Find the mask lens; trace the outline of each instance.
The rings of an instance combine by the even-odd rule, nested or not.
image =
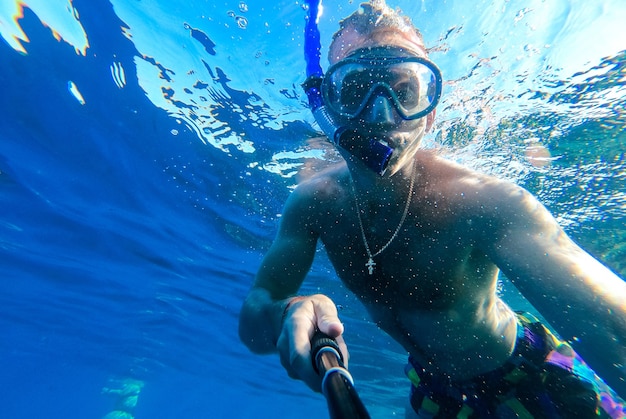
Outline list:
[[[370,71],[359,66],[351,66],[343,78],[344,79],[338,80],[338,85],[340,89],[341,102],[340,105],[344,108],[345,112],[356,112],[365,98],[367,93],[371,88],[373,76]]]
[[[358,113],[362,103],[366,100],[368,94],[375,82],[375,75],[365,67],[359,64],[348,64],[339,67],[331,74],[329,74],[330,84],[328,91],[328,95],[332,107],[343,114],[353,114]]]
[[[403,63],[391,67],[389,70],[390,77],[387,83],[396,96],[398,101],[397,105],[401,106],[404,110],[412,113],[419,111],[421,95],[420,86],[424,84],[424,81],[420,79],[420,65],[415,63]]]
[[[369,100],[374,96],[385,94],[394,104],[399,114],[405,119],[415,119],[423,116],[432,110],[438,102],[441,92],[441,75],[436,66],[426,59],[415,57],[403,57],[405,58],[369,59],[347,59],[330,68],[322,85],[322,93],[327,105],[337,113],[345,117],[354,118],[365,108]]]

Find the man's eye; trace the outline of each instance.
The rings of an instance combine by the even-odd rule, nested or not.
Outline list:
[[[341,87],[341,102],[346,106],[360,105],[362,99],[367,92],[366,86],[370,84],[370,75],[368,72],[360,71],[353,71],[345,77]]]
[[[419,99],[419,92],[415,83],[403,82],[401,83],[397,83],[393,88],[394,91],[403,105],[416,103]]]

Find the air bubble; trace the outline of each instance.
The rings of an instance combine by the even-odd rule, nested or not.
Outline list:
[[[248,24],[248,20],[244,17],[240,16],[237,16],[235,19],[237,24],[239,28],[244,29],[246,28]]]

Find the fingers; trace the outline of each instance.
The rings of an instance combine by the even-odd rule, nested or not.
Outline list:
[[[284,322],[280,337],[278,338],[277,346],[280,356],[281,363],[291,378],[302,380],[315,391],[320,391],[318,380],[312,366],[310,354],[311,347],[310,340],[315,330],[316,326],[315,312],[311,299],[307,299],[293,303]]]
[[[314,300],[314,305],[316,320],[316,324],[319,330],[331,337],[336,338],[342,334],[344,330],[343,324],[340,321],[337,314],[337,310],[335,305],[329,298],[325,297],[324,299],[318,299]]]
[[[349,356],[348,350],[342,335],[344,331],[344,327],[338,318],[336,306],[327,296],[326,298],[315,302],[314,307],[316,311],[317,325],[318,329],[329,336],[335,339],[342,354],[343,360],[346,367],[348,366]]]
[[[327,297],[323,295],[314,295],[293,303],[290,307],[284,322],[277,344],[277,348],[279,352],[281,363],[286,370],[290,377],[302,380],[315,391],[321,392],[321,379],[314,371],[310,354],[311,348],[311,338],[317,329],[336,339],[347,367],[348,355],[347,347],[341,335],[344,329],[337,316],[337,310],[335,304]]]

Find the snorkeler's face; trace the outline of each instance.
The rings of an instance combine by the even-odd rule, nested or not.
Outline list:
[[[321,85],[322,94],[327,110],[341,126],[359,133],[365,137],[384,137],[389,146],[400,151],[405,143],[423,135],[425,126],[425,117],[433,112],[441,95],[442,78],[438,69],[431,61],[396,47],[361,48],[329,68]]]
[[[368,67],[369,61],[382,61],[382,67],[385,67],[385,60],[372,60],[379,57],[368,57],[367,51],[376,52],[387,49],[391,51],[401,51],[398,57],[390,56],[388,63],[398,64],[411,67],[410,73],[419,76],[420,86],[400,92],[401,84],[394,84],[402,79],[401,74],[392,78],[372,67],[372,77],[379,75],[379,81],[366,80],[356,84],[347,79],[347,87],[357,89],[359,94],[353,95],[346,90],[344,99],[352,102],[343,107],[329,106],[328,99],[335,100],[327,96],[325,100],[328,111],[339,125],[358,133],[365,138],[377,138],[394,150],[386,174],[391,176],[404,166],[418,148],[422,138],[433,123],[436,103],[441,91],[441,76],[435,66],[427,60],[427,54],[422,42],[415,34],[400,33],[396,31],[379,31],[366,37],[349,28],[344,28],[331,45],[329,56],[333,68],[342,67],[341,62],[360,61]],[[423,96],[403,96],[407,92]],[[342,99],[341,95],[333,97]],[[432,75],[424,77],[425,73]],[[416,62],[408,64],[403,62]],[[429,92],[428,85],[432,87]]]

